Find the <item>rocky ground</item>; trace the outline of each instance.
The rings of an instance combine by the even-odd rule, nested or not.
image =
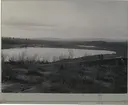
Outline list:
[[[127,76],[126,61],[128,60],[114,59],[113,57],[113,59],[101,61],[102,60],[96,61],[97,60],[90,61],[78,60],[78,58],[76,63],[75,60],[69,60],[65,62],[61,61],[54,63],[31,62],[23,61],[25,62],[2,62],[2,92],[13,93],[126,93],[127,91]]]

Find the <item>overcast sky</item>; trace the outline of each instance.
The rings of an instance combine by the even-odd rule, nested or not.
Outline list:
[[[37,38],[54,38],[71,39],[75,39],[79,38],[83,39],[90,38],[97,38],[128,39],[128,2],[112,1],[104,0],[100,1],[84,0],[35,0],[3,0],[2,3],[2,36],[10,37],[19,37],[26,38],[24,37]]]

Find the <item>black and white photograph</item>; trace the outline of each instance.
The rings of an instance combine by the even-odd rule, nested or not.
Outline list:
[[[116,1],[104,0],[100,1],[86,0],[2,0],[1,17],[1,63],[2,87],[2,93],[53,93],[92,94],[90,93],[99,94],[99,93],[106,94],[127,94],[127,51],[128,29],[128,2],[122,1]]]

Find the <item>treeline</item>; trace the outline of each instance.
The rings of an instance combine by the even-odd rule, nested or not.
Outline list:
[[[2,44],[22,44],[27,43],[25,44],[32,42],[31,40],[26,38],[26,39],[17,38],[9,37],[4,37],[0,38],[2,39]]]
[[[55,41],[40,39],[32,39],[24,38],[20,38],[6,37],[2,37],[1,40],[2,38],[2,43],[3,45],[8,44],[17,44],[15,45],[20,44],[29,44],[27,45],[32,44],[33,44],[44,45],[42,44],[51,45],[63,45],[59,42],[61,41]],[[53,46],[51,46],[51,47],[52,47]]]

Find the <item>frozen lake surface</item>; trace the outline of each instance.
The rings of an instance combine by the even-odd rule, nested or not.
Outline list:
[[[33,47],[29,47],[25,48],[16,48],[6,49],[2,49],[2,55],[3,53],[7,61],[10,58],[19,59],[19,55],[21,57],[25,56],[23,57],[29,58],[29,59],[34,57],[34,59],[43,60],[43,59],[46,60],[51,61],[60,59],[64,58],[68,58],[68,57],[72,58],[76,58],[84,56],[94,55],[103,54],[115,54],[115,52],[114,51],[100,50],[96,50],[80,49],[74,49],[58,48],[49,48]]]

